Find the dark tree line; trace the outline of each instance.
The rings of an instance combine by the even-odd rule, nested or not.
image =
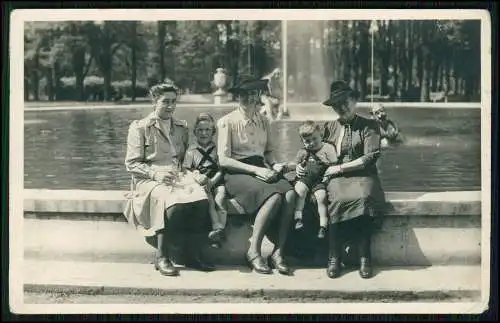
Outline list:
[[[126,96],[132,100],[146,96],[149,86],[166,78],[174,79],[183,90],[198,93],[210,93],[215,89],[212,83],[214,71],[221,66],[225,69],[231,84],[243,73],[261,76],[282,65],[282,45],[281,21],[161,21],[153,22],[131,21],[68,21],[64,22],[25,22],[24,45],[24,94],[26,100],[111,100]],[[429,101],[431,92],[446,92],[449,97],[464,101],[478,100],[480,93],[481,63],[480,42],[480,20],[451,21],[410,20],[358,21],[287,21],[287,59],[286,76],[289,100],[318,100],[327,95],[329,82],[334,79],[348,80],[365,99],[370,97],[373,88],[375,96],[380,99],[416,101]],[[372,34],[373,38],[373,76],[372,71]]]
[[[480,20],[453,21],[449,20],[403,20],[367,21],[288,21],[287,60],[288,87],[291,93],[291,99],[317,99],[327,94],[329,82],[333,79],[343,79],[350,82],[365,99],[371,95],[372,85],[371,61],[372,55],[372,31],[373,33],[374,94],[380,98],[397,99],[412,101],[429,101],[431,92],[445,92],[449,95],[465,101],[478,100],[480,96],[481,63],[480,40]]]
[[[261,76],[281,65],[281,21],[164,21],[152,22],[130,21],[72,21],[70,22],[26,22],[25,27],[24,43],[25,63],[24,88],[26,100],[109,100],[125,95],[134,100],[145,95],[149,86],[166,78],[174,79],[182,89],[193,92],[206,93],[213,91],[212,81],[216,68],[224,67],[231,81],[237,80],[239,73],[251,73]]]

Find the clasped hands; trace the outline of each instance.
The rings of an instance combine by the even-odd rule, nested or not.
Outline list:
[[[215,183],[209,177],[204,174],[202,174],[198,171],[194,171],[193,173],[194,179],[200,186],[203,186],[207,188],[208,189],[212,189]]]
[[[177,172],[173,170],[164,170],[160,171],[157,171],[154,173],[153,180],[167,185],[171,185],[172,184],[177,180],[178,176],[178,172]]]
[[[274,163],[271,169],[262,167],[257,169],[254,174],[259,179],[265,182],[270,183],[276,181],[285,169],[286,168],[284,163]]]
[[[327,181],[330,178],[334,176],[338,175],[342,173],[342,168],[338,165],[333,165],[328,167],[323,176],[323,182]],[[296,167],[296,174],[298,178],[303,178],[306,174],[305,168],[303,167],[299,164],[297,164]]]

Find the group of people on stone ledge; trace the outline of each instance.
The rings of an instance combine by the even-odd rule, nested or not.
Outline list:
[[[178,276],[179,270],[171,258],[172,248],[183,250],[185,266],[209,272],[216,269],[203,255],[202,248],[209,242],[215,249],[225,243],[228,208],[228,199],[235,200],[246,216],[251,217],[253,226],[249,247],[245,255],[249,267],[259,274],[271,274],[275,268],[282,275],[294,275],[284,250],[291,232],[303,230],[307,222],[303,219],[304,207],[310,202],[319,217],[319,228],[313,240],[328,240],[328,257],[325,261],[327,275],[331,278],[339,277],[342,271],[343,239],[345,229],[356,234],[359,259],[359,273],[362,278],[372,277],[371,241],[374,217],[382,212],[385,200],[376,164],[381,151],[381,130],[376,120],[356,114],[358,93],[341,80],[331,83],[330,96],[323,104],[332,108],[339,118],[320,124],[310,121],[302,122],[298,132],[303,144],[294,161],[282,161],[275,159],[277,147],[274,123],[261,113],[262,95],[267,89],[266,80],[246,78],[229,90],[239,100],[236,109],[216,121],[210,114],[202,113],[196,119],[193,131],[196,141],[190,146],[187,123],[174,117],[179,90],[174,83],[168,82],[153,86],[150,91],[154,110],[146,118],[132,121],[128,133],[125,166],[132,177],[131,188],[124,213],[127,218],[156,250],[154,266],[163,276]],[[275,246],[267,260],[262,255],[262,244],[265,236]],[[292,177],[284,175],[296,173]]]

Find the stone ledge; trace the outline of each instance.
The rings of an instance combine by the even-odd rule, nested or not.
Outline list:
[[[96,214],[109,215],[116,214],[111,219],[120,219],[117,215],[122,213],[125,203],[124,191],[102,191],[80,190],[57,190],[35,189],[24,189],[24,213],[57,213],[61,216],[73,214],[93,214],[94,218],[100,217]],[[463,191],[459,192],[391,192],[385,194],[389,205],[389,210],[386,216],[410,216],[414,215],[443,216],[458,216],[481,215],[481,191]],[[233,209],[231,213],[238,213]]]

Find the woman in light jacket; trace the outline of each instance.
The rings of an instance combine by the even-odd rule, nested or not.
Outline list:
[[[206,271],[213,270],[212,266],[202,259],[200,251],[203,239],[199,238],[208,232],[209,224],[207,195],[192,174],[181,169],[182,162],[188,145],[188,130],[186,122],[173,118],[179,90],[171,81],[151,87],[150,92],[154,111],[143,119],[133,121],[129,127],[125,163],[127,171],[132,175],[131,189],[124,214],[129,222],[145,237],[147,242],[156,248],[155,269],[165,276],[178,276],[178,269],[172,264],[169,247],[174,246],[183,248],[187,257],[184,265]]]

